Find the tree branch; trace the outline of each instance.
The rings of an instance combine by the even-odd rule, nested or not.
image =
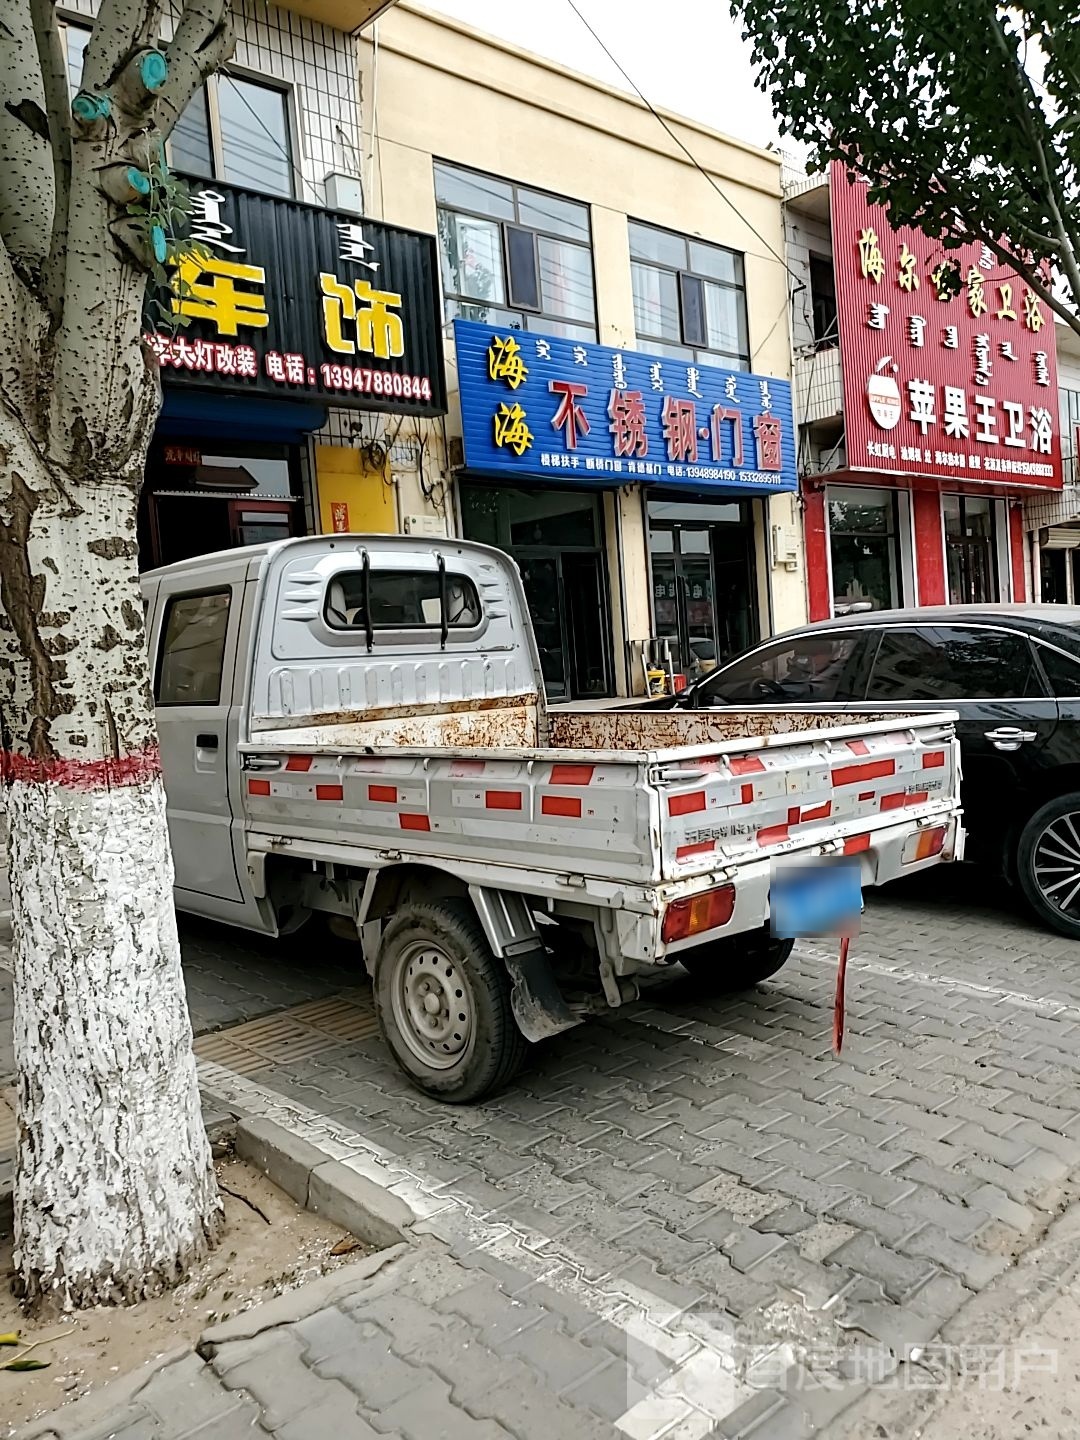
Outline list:
[[[52,167],[49,163],[45,98],[30,11],[30,0],[6,0],[0,32],[0,71],[4,101],[0,106],[0,238],[17,272],[38,286],[47,256],[53,217],[53,190]]]
[[[189,0],[171,41],[165,50],[170,73],[157,98],[157,122],[163,141],[168,138],[184,109],[199,88],[232,54],[235,45],[230,0]]]
[[[67,66],[56,18],[54,0],[29,0],[45,99],[53,161],[54,191],[53,218],[49,251],[43,278],[44,299],[50,313],[56,321],[62,313],[64,257],[66,244],[72,163],[72,138]]]

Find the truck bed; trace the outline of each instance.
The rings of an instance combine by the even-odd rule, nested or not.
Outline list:
[[[646,886],[698,876],[778,855],[824,846],[834,852],[868,850],[872,833],[906,821],[953,815],[958,758],[949,713],[880,717],[753,709],[703,714],[657,711],[553,714],[550,719],[552,746],[546,748],[422,750],[356,745],[354,727],[343,723],[337,745],[329,725],[254,736],[241,752],[260,767],[243,775],[251,831],[410,855],[522,867]]]

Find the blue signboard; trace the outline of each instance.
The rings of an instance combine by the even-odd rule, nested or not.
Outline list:
[[[797,490],[796,452],[789,382],[661,356],[458,320],[454,323],[466,469],[474,472],[557,483],[618,485],[637,482],[729,491],[765,493]]]

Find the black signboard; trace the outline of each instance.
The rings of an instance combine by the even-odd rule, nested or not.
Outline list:
[[[190,250],[178,252],[173,293],[159,297],[165,309],[187,315],[187,324],[173,330],[161,316],[149,320],[147,339],[161,361],[163,382],[225,393],[244,393],[422,415],[446,413],[435,237],[217,183],[196,180],[191,185]]]

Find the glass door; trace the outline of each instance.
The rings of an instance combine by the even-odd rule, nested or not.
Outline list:
[[[995,557],[994,504],[991,498],[945,495],[942,499],[945,532],[949,601],[955,604],[986,604],[997,599],[997,570]]]

